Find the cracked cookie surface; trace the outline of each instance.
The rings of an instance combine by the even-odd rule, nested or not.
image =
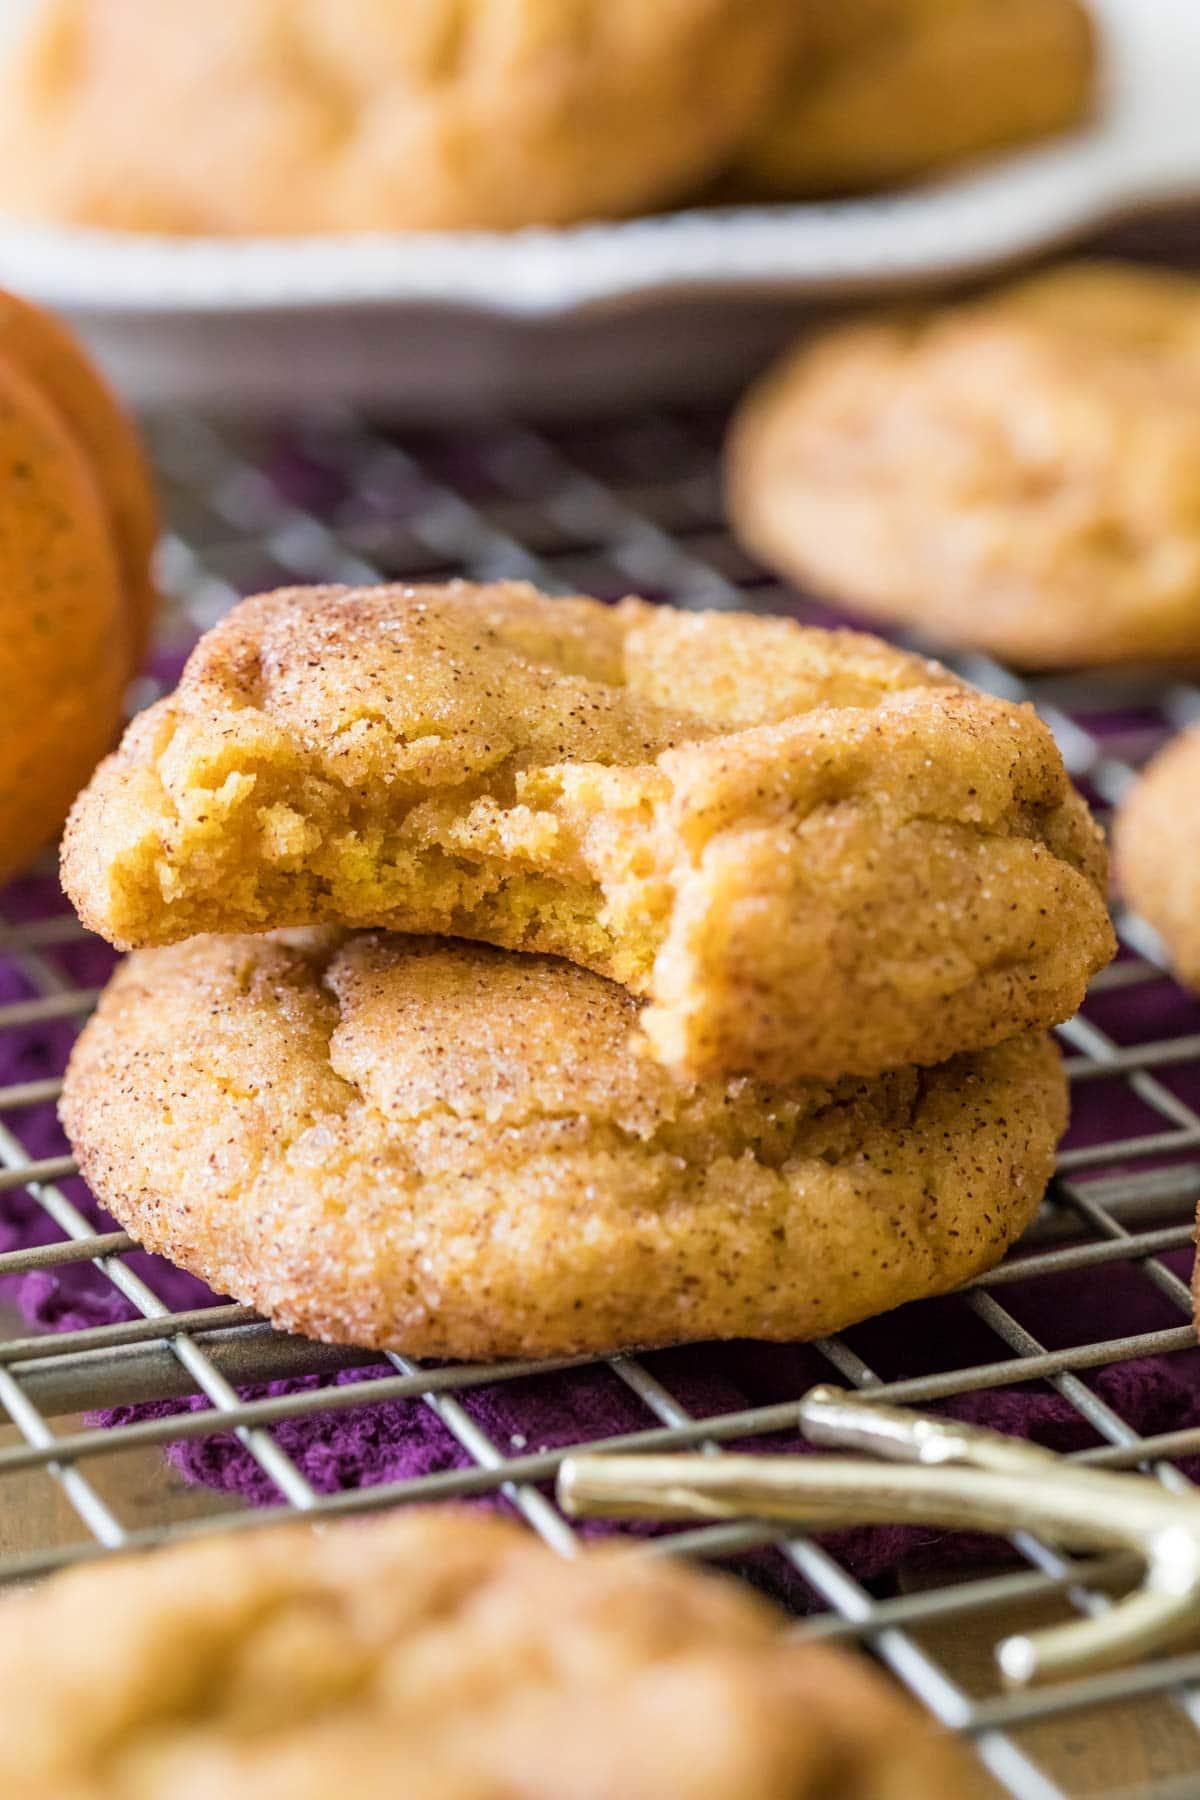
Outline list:
[[[0,1716],[0,1785],[8,1800],[323,1800],[334,1787],[367,1800],[675,1800],[956,1800],[971,1778],[967,1757],[861,1659],[789,1638],[786,1617],[731,1579],[610,1548],[563,1561],[514,1524],[445,1511],[396,1513],[381,1523],[275,1528],[199,1540],[70,1572],[0,1602],[0,1670],[7,1698]]]
[[[779,62],[796,29],[790,0],[490,0],[225,0],[205,7],[177,0],[41,0],[26,42],[12,60],[0,105],[0,208],[19,217],[65,219],[110,229],[160,233],[238,234],[503,229],[556,224],[645,210],[707,180],[740,141],[777,83]]]
[[[971,301],[843,327],[810,340],[750,397],[733,429],[727,465],[732,515],[742,537],[768,564],[872,617],[911,623],[943,642],[976,646],[1019,664],[1052,666],[1200,657],[1200,284],[1195,277],[1117,264],[1080,262]]]
[[[619,987],[565,961],[384,934],[204,938],[131,956],[114,977],[71,1055],[60,1111],[85,1177],[102,1203],[142,1243],[288,1328],[316,1338],[453,1358],[569,1354],[719,1337],[808,1338],[958,1283],[998,1261],[1038,1207],[1067,1112],[1057,1051],[1036,1033],[941,1066],[825,1085],[687,1080],[638,1052],[637,1003]]]
[[[659,1060],[692,1073],[827,1078],[943,1059],[1067,1017],[1114,948],[1104,898],[1104,846],[1047,730],[1030,710],[975,693],[941,667],[862,635],[806,629],[786,620],[546,597],[521,584],[458,585],[444,588],[294,589],[244,602],[199,643],[176,693],[141,714],[75,807],[64,844],[63,880],[84,922],[121,947],[177,941],[193,934],[334,923],[478,938],[507,948],[564,955],[650,999],[641,1026]]]

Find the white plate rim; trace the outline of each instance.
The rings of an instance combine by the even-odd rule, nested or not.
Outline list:
[[[835,202],[694,209],[628,221],[513,233],[405,234],[275,239],[169,238],[52,227],[0,226],[0,282],[76,315],[227,314],[421,306],[521,318],[565,316],[690,295],[756,297],[832,294],[961,277],[1030,255],[1130,211],[1200,193],[1200,6],[1193,0],[1091,0],[1101,30],[1105,81],[1094,121],[1076,132],[913,191]]]

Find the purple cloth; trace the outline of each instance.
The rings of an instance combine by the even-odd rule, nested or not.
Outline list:
[[[275,1426],[273,1435],[322,1494],[472,1466],[471,1460],[429,1407],[413,1399],[365,1403],[349,1412],[314,1414]],[[467,1411],[503,1454],[564,1446],[652,1427],[659,1422],[608,1367],[598,1366],[483,1387],[459,1396]],[[1058,1275],[1006,1287],[999,1296],[1024,1327],[1050,1349],[1091,1341],[1100,1329],[1114,1337],[1179,1326],[1184,1317],[1134,1265],[1111,1264],[1102,1272]],[[742,1342],[654,1352],[643,1361],[692,1416],[706,1417],[792,1400],[830,1370],[811,1347]],[[909,1307],[848,1332],[851,1344],[885,1380],[1003,1359],[1004,1343],[954,1297]],[[1082,1377],[1097,1395],[1139,1433],[1200,1425],[1200,1352],[1117,1363]],[[944,1405],[950,1415],[1035,1439],[1059,1451],[1082,1448],[1098,1439],[1069,1402],[1042,1384],[1026,1384],[955,1397]],[[97,1269],[84,1263],[8,1279],[4,1285],[29,1323],[61,1332],[127,1317],[131,1309]],[[996,1554],[992,1541],[926,1530],[873,1528],[840,1533],[828,1541],[847,1565],[863,1579],[877,1579],[904,1562],[936,1567]],[[205,1438],[174,1443],[166,1453],[184,1477],[262,1505],[279,1501],[271,1482],[233,1435],[218,1429]],[[1119,1039],[1200,1030],[1200,1008],[1167,983],[1154,983],[1090,1003],[1093,1016]],[[0,1033],[0,1084],[38,1079],[61,1071],[74,1034],[73,1020],[42,1023]],[[1120,1083],[1090,1083],[1078,1090],[1072,1144],[1161,1126]],[[59,1235],[34,1201],[17,1190],[0,1196],[0,1251],[43,1242]],[[129,1261],[174,1308],[204,1306],[215,1299],[198,1280],[138,1252]],[[104,946],[84,941],[44,952],[80,986],[103,983],[115,959]],[[43,1105],[10,1116],[11,1125],[33,1157],[58,1154],[66,1147],[52,1107]],[[2,909],[10,920],[43,917],[64,905],[51,879],[29,878],[8,891]],[[117,1409],[97,1417],[105,1425],[205,1410],[198,1398]],[[373,1381],[387,1370],[371,1367],[254,1390],[274,1394]],[[34,992],[16,961],[0,959],[0,1003],[27,998]],[[756,1562],[749,1572],[800,1602],[804,1598],[778,1560]],[[67,1185],[78,1206],[102,1229],[112,1225],[78,1180]],[[1186,1069],[1168,1074],[1177,1093],[1199,1100],[1200,1076]],[[759,1449],[801,1450],[801,1441],[791,1434],[751,1441]],[[1186,1276],[1191,1255],[1175,1255],[1170,1265]]]

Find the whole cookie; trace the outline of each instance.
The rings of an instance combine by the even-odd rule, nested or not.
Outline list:
[[[790,77],[741,156],[742,171],[756,185],[781,194],[824,193],[891,186],[958,162],[1058,131],[1082,118],[1092,95],[1096,51],[1089,14],[1079,0],[804,0]]]
[[[1200,657],[1200,283],[1193,277],[1100,263],[1072,265],[971,302],[840,328],[809,341],[751,397],[734,429],[727,466],[732,514],[743,539],[771,565],[869,615],[909,623],[948,643],[979,647],[1023,665],[1053,665]]]
[[[795,0],[466,0],[211,0],[44,0],[0,98],[0,210],[24,217],[66,219],[122,230],[194,233],[293,233],[550,225],[650,208],[705,180],[731,153],[773,91]]]
[[[64,847],[63,880],[84,921],[121,947],[178,940],[196,933],[332,923],[476,937],[510,948],[565,955],[651,998],[641,1024],[659,1059],[698,1075],[740,1072],[789,1081],[937,1061],[1067,1017],[1112,949],[1100,837],[1034,712],[973,692],[940,667],[862,636],[803,629],[786,620],[548,598],[521,584],[291,590],[242,603],[199,644],[174,695],[141,715],[75,808]]]
[[[363,1800],[706,1800],[960,1800],[973,1775],[966,1756],[859,1659],[790,1638],[785,1617],[731,1580],[621,1550],[593,1551],[567,1563],[514,1525],[449,1511],[393,1514],[384,1522],[247,1531],[76,1570],[0,1602],[0,1787],[8,1800],[325,1800],[332,1790]]]
[[[1113,830],[1119,878],[1124,897],[1159,933],[1181,982],[1200,990],[1200,727],[1194,727],[1173,739],[1150,763],[1118,809]]]
[[[712,1338],[809,1339],[914,1298],[945,1291],[998,1261],[1038,1207],[1066,1117],[1064,1082],[1054,1047],[1035,1033],[929,1071],[908,1069],[867,1081],[769,1087],[746,1080],[689,1082],[638,1054],[637,1004],[618,986],[564,961],[391,935],[297,935],[286,943],[267,937],[204,938],[128,958],[77,1042],[66,1077],[60,1115],[93,1193],[139,1241],[280,1324],[316,1338],[452,1358],[574,1354]]]

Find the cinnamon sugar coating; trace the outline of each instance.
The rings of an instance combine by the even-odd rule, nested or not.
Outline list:
[[[711,1338],[806,1339],[959,1283],[999,1260],[1039,1205],[1066,1116],[1065,1084],[1054,1047],[1035,1033],[937,1067],[822,1085],[687,1079],[652,1061],[640,1047],[636,1002],[619,987],[567,962],[473,945],[372,934],[205,938],[128,958],[74,1047],[61,1102],[62,1119],[93,1193],[139,1241],[289,1329],[322,1339],[451,1358],[576,1354]]]

